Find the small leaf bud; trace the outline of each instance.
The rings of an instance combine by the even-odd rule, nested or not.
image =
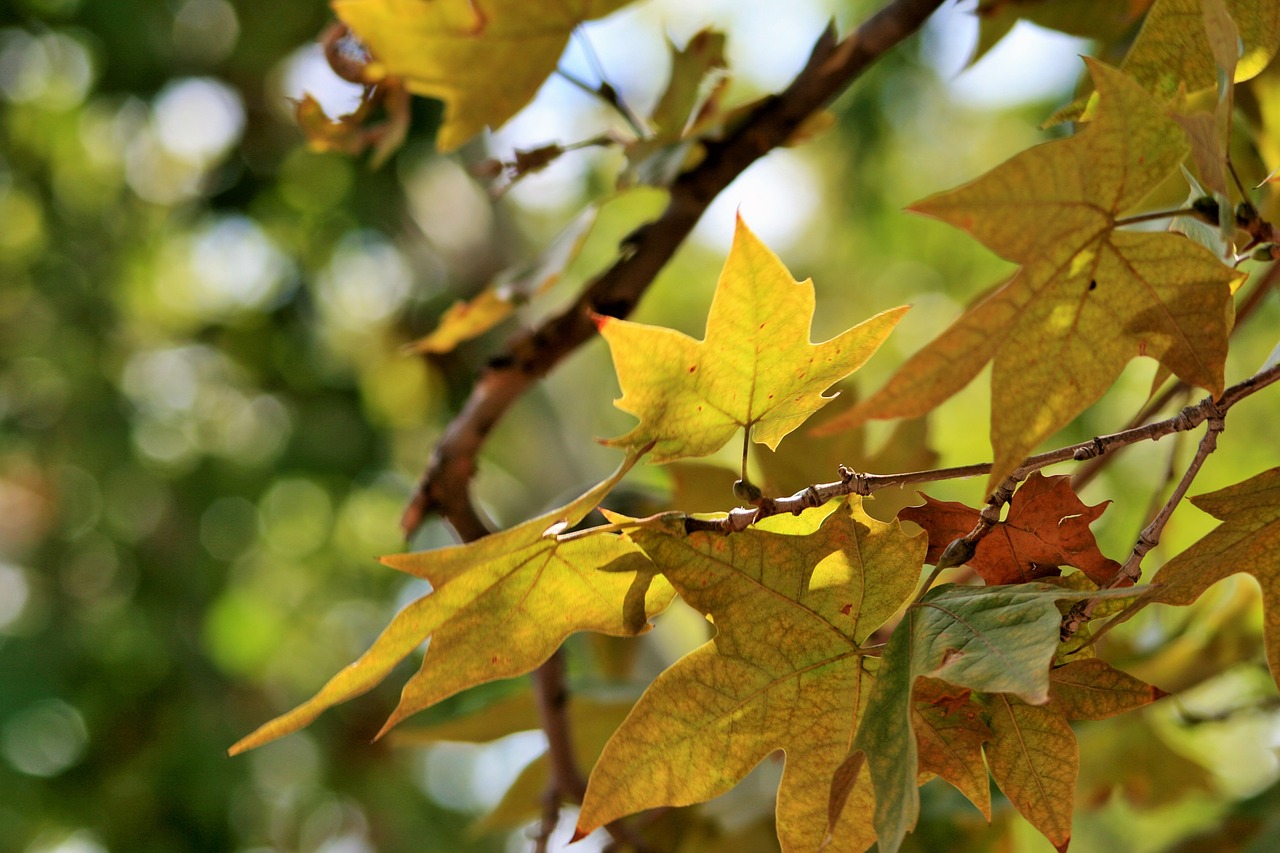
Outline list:
[[[762,498],[762,492],[760,488],[747,480],[740,479],[735,481],[732,488],[734,496],[739,500],[746,503],[755,504]]]
[[[935,565],[939,569],[951,568],[965,564],[976,554],[976,545],[963,536],[952,541],[946,548]]]

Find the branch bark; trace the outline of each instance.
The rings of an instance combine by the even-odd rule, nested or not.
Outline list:
[[[468,542],[488,532],[468,495],[477,455],[490,432],[513,404],[534,383],[596,333],[590,312],[623,318],[632,311],[652,281],[671,258],[715,197],[754,162],[786,142],[809,116],[835,98],[881,56],[916,31],[944,0],[893,0],[841,42],[830,28],[816,41],[807,65],[783,92],[764,101],[727,139],[706,142],[706,155],[699,165],[679,176],[672,186],[670,203],[662,215],[627,237],[617,262],[591,282],[568,309],[512,339],[504,352],[493,359],[479,378],[462,409],[446,429],[400,522],[406,535],[412,535],[430,513],[440,513]]]

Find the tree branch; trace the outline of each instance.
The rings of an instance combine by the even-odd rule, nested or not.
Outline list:
[[[503,353],[493,359],[479,378],[463,408],[446,429],[400,522],[407,536],[412,534],[430,513],[441,513],[466,541],[483,532],[485,527],[469,497],[469,486],[476,470],[476,457],[489,433],[511,406],[534,383],[596,332],[589,312],[619,317],[627,316],[717,195],[754,162],[787,141],[807,117],[837,96],[883,54],[916,31],[944,0],[893,0],[840,43],[829,28],[815,44],[807,65],[781,94],[765,100],[726,140],[705,142],[706,155],[699,165],[678,177],[671,187],[671,199],[662,216],[628,236],[616,263],[592,281],[570,308],[512,339]]]
[[[1031,456],[997,489],[984,509],[984,522],[998,520],[986,518],[993,506],[996,512],[1010,498],[1014,486],[1033,472],[1063,461],[1087,461],[1132,444],[1194,429],[1206,421],[1219,422],[1208,450],[1202,449],[1193,465],[1195,471],[1216,445],[1216,433],[1221,431],[1220,423],[1232,406],[1280,379],[1280,365],[1275,365],[1227,388],[1220,398],[1207,397],[1196,404],[1186,407],[1173,417]],[[806,509],[819,506],[835,498],[850,494],[866,496],[884,488],[976,476],[991,472],[991,462],[970,465],[894,474],[859,473],[842,466],[840,481],[811,485],[791,496],[773,499],[763,498],[752,508],[734,508],[722,519],[685,518],[685,531],[709,530],[727,533],[738,532],[763,519],[784,512],[798,515]],[[1185,477],[1170,502],[1175,505],[1190,484]],[[986,526],[982,522],[963,540],[982,538],[978,528]],[[1164,525],[1163,520],[1154,531],[1157,538]]]

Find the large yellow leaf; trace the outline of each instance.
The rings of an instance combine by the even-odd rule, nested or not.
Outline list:
[[[973,182],[915,204],[914,209],[967,230],[999,255],[1024,266],[1011,280],[980,301],[900,369],[885,388],[833,423],[846,426],[872,418],[909,417],[926,413],[967,384],[988,361],[993,361],[992,398],[993,487],[1018,466],[1029,452],[1103,394],[1132,357],[1153,356],[1187,382],[1220,394],[1232,316],[1231,286],[1244,276],[1225,266],[1209,251],[1178,234],[1116,230],[1116,219],[1131,209],[1185,157],[1188,148],[1176,124],[1155,102],[1123,74],[1103,64],[1088,61],[1101,97],[1099,117],[1076,136],[1026,150]]]
[[[375,71],[402,78],[411,92],[439,99],[447,105],[437,144],[441,151],[452,151],[487,127],[499,127],[531,100],[542,83],[554,70],[574,27],[583,22],[606,15],[628,4],[632,0],[333,0],[334,11],[368,46],[376,61]]]
[[[560,541],[547,530],[577,523],[593,509],[636,461],[634,454],[609,478],[567,506],[472,543],[430,551],[383,557],[383,563],[431,581],[434,590],[402,609],[365,654],[337,674],[313,698],[264,725],[230,748],[234,755],[305,727],[326,709],[370,690],[428,637],[432,640],[420,670],[405,686],[401,700],[382,732],[409,715],[475,684],[527,673],[545,661],[568,635],[581,630],[628,636],[648,630],[648,617],[664,609],[675,593],[639,550],[622,536],[602,535]]]
[[[897,525],[871,520],[855,497],[808,536],[752,529],[732,536],[649,529],[634,536],[687,602],[710,617],[718,628],[715,638],[683,658],[656,679],[606,747],[591,776],[579,821],[579,835],[621,816],[654,807],[699,803],[728,790],[774,750],[785,750],[786,761],[777,801],[777,829],[784,850],[816,850],[826,834],[831,777],[847,753],[870,679],[863,643],[910,595],[923,560],[924,537],[908,538]],[[831,850],[864,850],[874,838],[864,821],[842,821]],[[774,530],[806,527],[803,519],[779,519]],[[870,790],[857,785],[854,799],[866,804]]]
[[[597,322],[610,346],[623,395],[615,405],[641,419],[633,431],[606,443],[634,448],[654,441],[653,462],[713,454],[744,426],[755,441],[776,450],[779,441],[832,399],[822,392],[857,369],[875,352],[905,312],[905,307],[885,311],[822,344],[810,344],[809,329],[815,306],[812,282],[796,282],[777,257],[738,219],[734,241],[713,297],[704,340],[700,342],[674,330],[604,317]]]
[[[1254,576],[1261,586],[1264,611],[1264,645],[1273,676],[1280,684],[1280,468],[1273,468],[1235,485],[1191,499],[1192,503],[1224,522],[1205,537],[1158,570],[1145,597],[1150,601],[1182,606],[1191,604],[1214,583],[1235,573],[1245,572]]]

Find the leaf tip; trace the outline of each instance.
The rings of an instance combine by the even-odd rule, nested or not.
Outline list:
[[[573,835],[569,842],[571,844],[578,842],[590,834],[591,830],[586,830],[579,825],[575,826],[575,830]]]

